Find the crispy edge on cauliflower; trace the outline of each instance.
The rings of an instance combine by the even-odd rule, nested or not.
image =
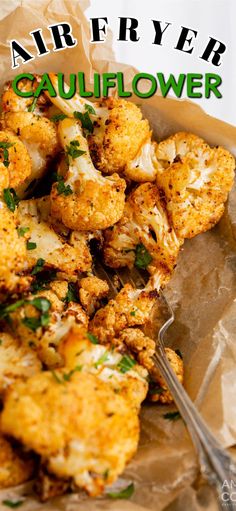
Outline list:
[[[147,369],[151,378],[148,397],[153,402],[159,402],[163,404],[169,404],[173,402],[172,396],[168,389],[164,379],[157,368],[155,366],[153,360],[153,356],[155,352],[155,342],[144,334],[139,328],[128,328],[123,330],[115,341],[115,345],[125,344],[132,353],[136,356],[139,363],[140,364]],[[169,348],[165,348],[165,353],[168,360],[179,381],[183,384],[184,368],[183,361],[176,352]]]
[[[156,150],[157,146],[156,142],[151,140],[151,132],[143,143],[138,152],[132,160],[128,161],[125,167],[124,172],[125,177],[139,183],[150,182],[154,182],[156,179],[158,168],[158,162],[156,156]]]
[[[117,295],[115,299],[111,299],[105,307],[97,311],[94,317],[89,324],[89,331],[95,335],[99,340],[103,344],[109,343],[115,337],[125,328],[130,326],[143,325],[147,322],[157,297],[157,291],[144,289],[142,290],[134,289],[130,284],[126,284],[122,290]]]
[[[54,183],[52,188],[51,197],[51,205],[52,215],[63,222],[66,226],[74,230],[89,231],[93,231],[99,229],[104,229],[112,225],[120,219],[124,210],[125,196],[124,192],[126,185],[125,181],[115,174],[109,177],[103,177],[100,172],[96,170],[90,157],[87,141],[77,120],[69,119],[65,119],[59,123],[58,131],[62,145],[67,154],[69,161],[69,168],[64,183],[63,191],[61,193],[60,183]]]
[[[30,242],[36,243],[36,247],[32,250],[27,250],[26,266],[31,269],[36,263],[38,259],[43,259],[47,266],[62,271],[69,275],[90,270],[92,263],[92,258],[89,249],[86,235],[78,232],[70,232],[66,238],[62,236],[54,230],[54,225],[51,223],[52,219],[50,213],[50,197],[43,197],[39,199],[22,200],[19,205],[17,213],[18,221],[21,228],[27,228],[24,238]]]
[[[57,131],[54,123],[45,117],[41,117],[30,112],[8,112],[3,115],[2,123],[5,128],[12,131],[24,144],[30,156],[32,166],[30,176],[28,176],[24,183],[16,187],[16,191],[20,197],[24,197],[27,190],[32,183],[42,178],[48,167],[50,161],[58,152],[60,148],[58,142]]]
[[[89,316],[93,315],[96,310],[100,307],[101,300],[106,297],[109,291],[109,287],[107,283],[103,280],[94,276],[90,276],[82,278],[79,282],[79,295],[80,301],[82,305],[86,312]]]
[[[177,236],[170,222],[169,222],[165,208],[165,204],[156,185],[151,183],[146,183],[139,186],[128,196],[122,218],[112,229],[108,229],[105,233],[105,241],[103,250],[105,263],[109,266],[116,268],[127,266],[131,268],[135,265],[142,267],[143,250],[148,257],[147,263],[143,262],[143,268],[147,267],[148,271],[153,274],[157,271],[163,272],[163,282],[165,283],[176,264],[178,254],[182,241]]]
[[[19,485],[29,480],[34,474],[35,464],[34,460],[30,454],[22,452],[19,448],[13,447],[11,444],[0,432],[0,489],[10,488],[10,487]]]
[[[12,188],[16,189],[26,181],[31,174],[32,168],[30,157],[26,147],[16,135],[7,130],[8,131],[0,131],[0,192],[2,193],[5,188]]]
[[[72,480],[75,485],[86,490],[92,496],[98,495],[122,473],[126,464],[136,452],[139,438],[139,421],[137,415],[126,400],[114,392],[107,383],[103,382],[96,376],[91,374],[75,372],[67,382],[59,383],[58,373],[43,372],[30,378],[25,382],[17,382],[14,387],[8,391],[5,398],[1,421],[3,432],[22,442],[24,446],[31,449],[41,456],[43,464],[47,466],[49,471],[61,478]]]
[[[4,332],[0,332],[0,395],[4,392],[8,386],[13,384],[18,379],[22,379],[24,380],[40,371],[41,369],[41,363],[36,354],[31,348],[26,345],[26,343],[22,344],[17,338],[13,338],[10,334]]]
[[[223,213],[228,194],[233,185],[235,161],[232,155],[222,147],[211,148],[204,140],[190,133],[179,132],[159,143],[156,153],[159,164],[157,179],[158,186],[163,189],[166,199],[166,205],[169,217],[178,236],[184,238],[191,238],[200,233],[210,229],[219,221]]]
[[[9,314],[11,321],[11,327],[23,344],[28,344],[35,349],[38,356],[45,365],[50,368],[62,365],[62,359],[58,351],[58,347],[61,341],[74,324],[88,326],[88,319],[80,304],[72,301],[67,301],[68,286],[68,282],[56,280],[48,284],[48,288],[40,291],[34,294],[28,294],[25,298],[25,302]],[[39,310],[35,305],[29,303],[36,299],[41,300],[46,301],[46,318],[43,311]]]

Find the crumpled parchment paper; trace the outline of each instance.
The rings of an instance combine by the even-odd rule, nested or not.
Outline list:
[[[178,265],[174,275],[166,290],[166,295],[174,307],[176,320],[168,333],[167,345],[182,350],[185,366],[185,386],[214,433],[225,447],[233,447],[236,441],[236,271],[236,190],[232,191],[225,215],[218,226],[211,231],[186,242],[179,257]],[[116,486],[133,481],[136,489],[131,501],[113,501],[106,498],[90,499],[83,494],[66,495],[43,505],[32,495],[31,484],[0,492],[0,510],[7,510],[1,501],[21,495],[27,496],[20,510],[25,511],[146,511],[151,510],[186,511],[216,511],[217,505],[213,491],[199,479],[196,456],[182,419],[172,422],[164,419],[163,415],[167,410],[164,406],[144,405],[141,414],[142,433],[138,452]],[[92,82],[93,72],[120,71],[125,72],[125,83],[129,85],[136,70],[114,62],[110,33],[107,43],[98,45],[89,44],[90,37],[89,26],[84,13],[88,4],[87,0],[3,0],[0,7],[0,74],[2,83],[20,72],[38,72],[60,71],[66,73],[84,71],[88,80]],[[135,99],[150,122],[156,139],[161,139],[178,130],[188,130],[204,137],[210,143],[224,145],[236,155],[236,128],[206,115],[198,106],[188,101],[164,99],[157,94],[153,98],[146,100]],[[11,39],[16,38],[31,52],[36,53],[29,32],[41,27],[48,47],[52,48],[47,25],[68,20],[79,43],[75,48],[49,54],[19,68],[13,72],[11,68],[9,45]],[[145,71],[145,62],[140,62],[141,71]],[[235,448],[230,451],[235,455]]]

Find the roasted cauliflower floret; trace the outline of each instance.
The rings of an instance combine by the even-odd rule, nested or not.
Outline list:
[[[174,401],[163,378],[159,371],[155,366],[152,358],[155,352],[155,342],[144,334],[142,331],[137,328],[129,328],[122,331],[119,337],[115,342],[116,345],[125,344],[137,359],[139,363],[148,370],[150,376],[149,393],[149,399],[154,402],[160,402],[163,404],[168,404]],[[184,375],[183,361],[176,352],[169,348],[165,348],[165,353],[168,360],[180,383],[183,383],[183,373]]]
[[[213,227],[220,219],[224,211],[224,204],[233,185],[235,161],[232,155],[222,147],[212,148],[200,138],[190,133],[179,132],[158,144],[156,154],[159,164],[157,179],[158,186],[163,189],[166,199],[167,212],[177,234],[181,238],[190,238]]]
[[[43,177],[50,161],[59,152],[59,147],[56,128],[53,122],[45,117],[41,117],[29,112],[8,112],[4,114],[2,122],[4,129],[11,130],[24,144],[30,156],[31,162],[31,173],[24,181],[24,183],[16,187],[16,190],[19,196],[23,197],[31,184]]]
[[[39,357],[46,366],[51,368],[62,364],[62,359],[57,350],[59,344],[64,337],[75,324],[88,326],[88,319],[80,304],[70,300],[68,282],[55,280],[48,284],[48,288],[42,290],[35,294],[30,294],[23,300],[17,302],[11,306],[12,310],[9,313],[11,327],[24,345],[25,343],[35,349]]]
[[[163,271],[163,281],[165,281],[168,275],[175,267],[177,258],[181,243],[168,219],[163,202],[156,184],[146,183],[141,185],[129,195],[126,203],[124,213],[121,219],[112,229],[108,229],[105,233],[104,254],[105,263],[109,266],[116,268],[124,266],[131,268],[134,264],[139,268],[147,268],[149,272],[153,274],[158,270]]]
[[[145,398],[147,394],[148,388],[147,378],[148,374],[147,370],[136,363],[135,359],[125,350],[114,349],[114,347],[101,345],[95,336],[87,332],[84,327],[75,327],[62,342],[59,347],[59,351],[62,356],[65,367],[70,370],[64,373],[64,378],[70,378],[73,371],[78,370],[87,373],[94,374],[100,379],[106,382],[118,393],[127,399],[132,407],[139,410],[142,402]]]
[[[47,466],[49,471],[63,479],[70,479],[74,485],[84,489],[92,496],[102,493],[104,486],[113,482],[124,469],[126,464],[136,451],[139,437],[139,423],[137,415],[125,398],[115,393],[109,385],[94,375],[76,371],[68,381],[64,380],[62,375],[58,371],[42,373],[31,378],[25,383],[16,383],[13,389],[8,390],[5,400],[1,420],[3,432],[22,442],[24,446],[33,450],[42,457],[42,462]]]
[[[10,385],[20,378],[24,380],[40,371],[41,369],[41,364],[35,352],[29,347],[7,333],[0,332],[0,395]]]
[[[88,247],[86,235],[76,232],[72,233],[68,233],[67,237],[63,237],[53,228],[52,221],[50,214],[50,197],[44,197],[39,199],[33,199],[21,201],[19,205],[17,215],[20,229],[27,229],[24,236],[27,241],[27,249],[26,266],[31,269],[36,263],[38,259],[43,259],[46,265],[52,268],[62,271],[69,275],[90,270],[92,262],[91,254]]]
[[[120,219],[123,213],[125,198],[124,192],[126,184],[124,180],[119,178],[117,174],[104,178],[99,171],[96,170],[92,163],[89,152],[88,145],[78,121],[70,119],[65,119],[59,123],[59,135],[64,149],[67,153],[69,161],[69,169],[64,181],[60,181],[53,184],[51,195],[51,206],[53,215],[71,229],[85,231],[92,231],[105,228],[112,225]]]
[[[79,293],[80,301],[88,315],[91,316],[95,311],[95,310],[99,308],[101,300],[107,296],[109,289],[108,283],[94,276],[89,276],[91,277],[86,277],[81,279],[79,283],[79,288],[80,286]]]
[[[30,455],[22,452],[19,448],[13,447],[9,441],[3,437],[0,432],[0,489],[3,489],[18,485],[23,483],[30,479],[33,475],[35,465],[34,461]]]
[[[139,183],[150,182],[155,181],[157,173],[158,167],[158,162],[156,156],[156,150],[157,146],[156,142],[151,142],[151,133],[144,142],[140,148],[138,152],[132,160],[129,160],[125,167],[124,173],[127,178]]]
[[[31,160],[28,152],[25,146],[18,137],[13,134],[9,131],[0,131],[0,193],[2,193],[4,189],[12,188],[16,189],[24,183],[27,178],[31,175]]]
[[[14,291],[20,291],[29,286],[28,279],[19,274],[26,268],[25,260],[26,258],[26,249],[24,240],[20,238],[17,231],[16,214],[10,211],[5,203],[0,198],[0,296],[1,296]]]
[[[84,125],[88,125],[89,118],[89,129],[90,133],[88,137],[89,148],[93,162],[96,168],[102,172],[112,174],[115,172],[122,173],[125,169],[127,163],[135,158],[140,148],[150,133],[149,122],[143,119],[141,110],[132,102],[121,99],[112,98],[112,97],[104,99],[98,103],[92,103],[75,95],[71,100],[64,100],[58,95],[50,100],[61,110],[70,117],[76,112],[84,116]],[[50,73],[50,78],[56,91],[58,92],[57,76]],[[65,86],[65,91],[69,88]]]
[[[94,317],[90,322],[89,327],[89,331],[95,335],[102,344],[112,343],[113,338],[117,336],[123,329],[130,326],[143,325],[147,322],[157,297],[157,292],[154,290],[142,290],[134,289],[130,284],[126,284],[122,290],[117,295],[115,299],[111,299],[105,307],[97,311]]]
[[[8,81],[4,86],[2,97],[2,108],[3,112],[18,112],[22,111],[27,112],[33,111],[35,115],[46,115],[48,111],[50,104],[49,100],[46,95],[42,93],[38,98],[30,97],[28,98],[17,95],[14,91],[12,87],[12,82]],[[27,79],[23,79],[18,82],[18,89],[25,92],[31,91],[35,91],[40,82],[40,76],[35,74],[33,82]]]

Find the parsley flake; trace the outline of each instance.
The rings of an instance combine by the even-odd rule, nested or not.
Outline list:
[[[88,332],[86,335],[88,339],[89,339],[91,343],[96,344],[100,343],[99,342],[96,336]]]
[[[183,358],[183,356],[180,350],[178,349],[176,349],[175,352],[182,360]]]
[[[64,179],[63,176],[56,174],[55,178],[58,184],[57,185],[57,191],[59,195],[63,194],[63,195],[67,196],[72,194],[73,192],[70,186],[71,185],[65,185]]]
[[[23,237],[24,235],[24,234],[28,232],[30,228],[28,227],[18,227],[17,230],[19,237]]]
[[[37,103],[38,97],[34,97],[34,98],[31,104],[28,108],[28,110],[27,108],[28,112],[33,112],[35,109]]]
[[[105,362],[108,361],[109,356],[109,352],[107,351],[105,351],[97,361],[98,362],[95,362],[94,366],[96,369]]]
[[[0,149],[4,150],[3,151],[3,164],[6,168],[7,167],[10,165],[9,158],[9,153],[8,149],[14,145],[13,143],[7,142],[2,141],[1,143],[0,141]]]
[[[77,365],[76,367],[67,373],[64,373],[63,376],[64,381],[70,381],[71,378],[75,372],[81,372],[81,371],[83,367],[82,365]]]
[[[75,111],[73,113],[75,119],[79,119],[81,122],[83,129],[84,129],[91,133],[93,132],[93,123],[91,119],[90,120],[89,112],[87,111],[84,113],[83,113]]]
[[[27,250],[32,250],[36,249],[37,245],[35,242],[30,242],[32,241],[27,240],[27,242],[26,246]]]
[[[120,372],[124,374],[134,367],[135,364],[136,366],[136,361],[128,355],[124,355],[121,359],[117,366]]]
[[[180,413],[177,411],[173,411],[175,412],[169,412],[163,415],[163,418],[167,420],[174,421],[176,421],[180,419],[181,417]]]
[[[51,117],[51,121],[55,122],[56,123],[67,118],[67,115],[63,113],[58,113],[60,114],[56,114]]]
[[[45,260],[41,258],[39,258],[36,263],[36,264],[32,270],[31,273],[31,275],[35,275],[42,271],[42,269],[45,263]]]
[[[151,263],[152,259],[152,257],[144,245],[141,243],[136,246],[135,253],[135,266],[140,269],[146,269],[149,264]]]
[[[94,108],[90,105],[89,104],[85,104],[85,110],[87,110],[87,112],[91,114],[96,115],[96,112]]]
[[[76,284],[73,282],[69,282],[68,284],[68,288],[67,293],[64,299],[62,300],[66,303],[73,302],[77,302],[79,301],[78,298]]]
[[[5,188],[3,191],[3,197],[6,204],[8,208],[11,212],[14,212],[17,205],[18,205],[19,201],[19,199],[14,189],[15,188]]]
[[[2,503],[5,506],[10,508],[15,509],[19,507],[23,504],[24,501],[22,500],[13,500],[5,499],[7,500],[3,500]]]
[[[117,492],[111,492],[107,493],[108,497],[115,499],[128,499],[133,495],[135,488],[133,483],[132,483],[125,488]]]
[[[72,140],[69,145],[66,146],[66,151],[67,155],[71,157],[73,159],[75,159],[81,156],[87,152],[80,149],[78,149],[80,145],[79,141],[77,140]]]

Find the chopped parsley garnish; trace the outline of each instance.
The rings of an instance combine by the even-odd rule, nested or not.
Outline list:
[[[68,146],[66,146],[66,151],[67,155],[71,157],[73,159],[75,159],[81,156],[87,152],[80,149],[79,148],[80,144],[78,140],[72,140]]]
[[[40,291],[48,288],[51,281],[55,280],[55,279],[57,275],[57,271],[54,269],[47,270],[41,269],[43,270],[35,275],[35,280],[31,285],[31,289],[32,293],[36,293]]]
[[[51,302],[46,298],[42,297],[38,297],[31,300],[26,301],[24,302],[34,306],[37,310],[41,312],[41,315],[38,317],[26,317],[22,319],[22,323],[28,328],[34,332],[40,327],[44,327],[48,325],[50,320],[50,317],[48,312],[51,306]]]
[[[136,311],[131,311],[130,314],[131,316],[135,316],[136,315]]]
[[[176,349],[175,352],[182,360],[183,358],[183,356],[180,350],[178,349]]]
[[[101,365],[108,360],[109,356],[109,352],[107,351],[105,351],[97,361],[97,362],[94,363],[94,367],[97,368],[98,368],[100,364]]]
[[[133,495],[135,488],[133,483],[131,483],[131,484],[122,490],[121,490],[118,492],[111,492],[107,493],[107,496],[114,499],[128,499]]]
[[[24,501],[22,500],[13,500],[5,499],[7,500],[3,500],[2,503],[3,505],[12,509],[15,509],[19,507],[23,504]]]
[[[29,227],[18,227],[17,230],[19,237],[23,237],[25,233],[27,233],[29,231]]]
[[[33,250],[37,248],[37,244],[34,242],[27,240],[27,242],[26,246],[27,250]]]
[[[3,164],[6,168],[7,167],[10,165],[9,158],[9,153],[8,149],[14,145],[13,143],[7,142],[2,142],[4,141],[0,142],[0,149],[4,150],[3,151]]]
[[[99,342],[96,336],[88,332],[86,335],[88,339],[89,339],[91,343],[96,344],[100,343]]]
[[[120,361],[117,366],[119,370],[121,373],[125,373],[127,372],[134,367],[135,364],[136,366],[136,361],[128,355],[124,355]]]
[[[11,212],[14,212],[17,205],[18,205],[19,201],[19,199],[14,189],[15,188],[5,188],[3,191],[3,197],[6,204],[8,208]]]
[[[162,394],[165,390],[164,388],[160,387],[151,387],[149,390],[149,394],[152,395],[157,395]]]
[[[34,97],[34,98],[31,104],[28,108],[28,112],[33,112],[35,109],[37,103],[38,97]]]
[[[45,260],[41,258],[39,258],[36,263],[36,264],[32,270],[31,273],[31,275],[35,275],[42,271],[42,269],[45,263]]]
[[[63,384],[63,380],[59,378],[58,374],[55,372],[57,371],[51,370],[51,373],[56,382],[60,384]]]
[[[181,417],[180,413],[177,411],[173,412],[169,412],[163,415],[163,418],[167,420],[174,421],[176,421],[180,419]]]
[[[71,378],[75,372],[81,372],[81,371],[83,367],[82,365],[77,365],[76,367],[67,373],[64,373],[63,376],[64,381],[70,381]]]
[[[1,306],[0,311],[0,318],[5,318],[9,313],[13,312],[26,303],[24,299],[21,299],[12,304],[5,306]]]
[[[70,186],[71,185],[65,185],[65,184],[63,176],[56,174],[57,188],[58,194],[60,195],[62,194],[66,196],[71,195],[73,192]]]
[[[43,313],[48,312],[51,306],[51,303],[47,298],[43,297],[38,297],[28,301],[28,303],[32,305],[38,310]]]
[[[140,269],[146,269],[149,264],[151,263],[152,259],[152,257],[144,245],[141,243],[136,246],[135,253],[135,266]]]
[[[55,122],[56,123],[60,121],[61,120],[65,120],[63,119],[67,118],[67,115],[63,113],[58,113],[60,114],[56,114],[51,117],[51,121]]]
[[[72,301],[75,302],[79,302],[78,297],[76,285],[74,282],[69,282],[68,284],[68,288],[67,293],[64,299],[62,300],[66,303],[68,303]]]
[[[87,104],[85,104],[85,109],[86,109],[88,113],[95,115],[96,115],[96,111],[95,110],[91,105]]]
[[[75,110],[73,114],[75,119],[79,119],[81,122],[83,129],[84,129],[91,133],[93,132],[93,123],[91,119],[90,120],[89,112],[87,111],[84,113],[83,113],[76,111]]]

